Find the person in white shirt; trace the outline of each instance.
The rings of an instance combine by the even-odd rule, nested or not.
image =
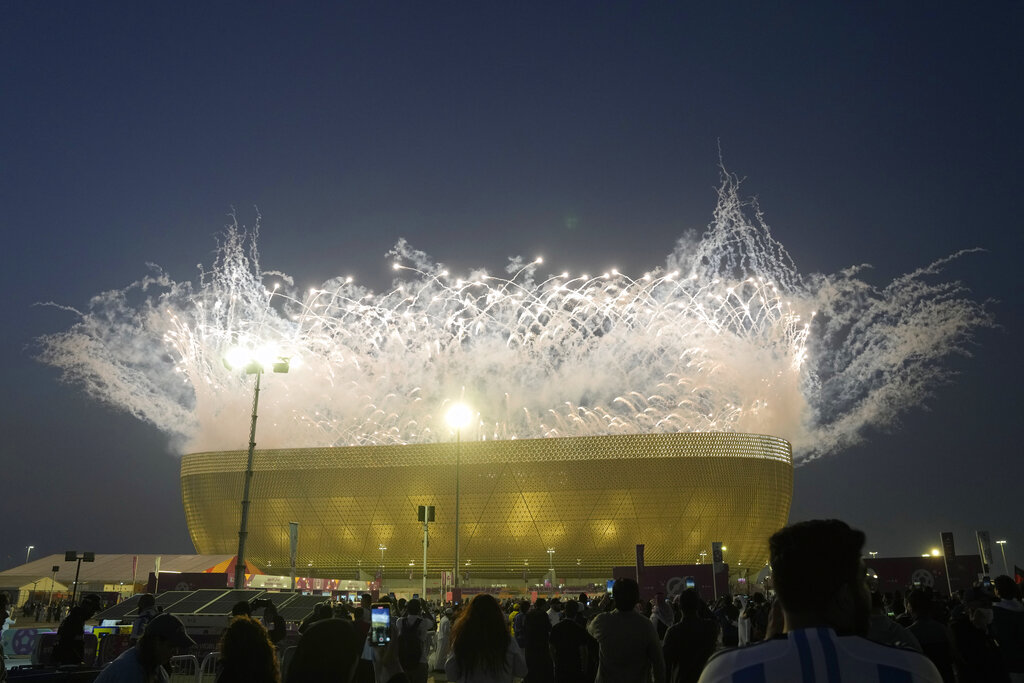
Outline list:
[[[798,681],[878,683],[941,683],[942,679],[934,665],[920,653],[886,646],[866,639],[870,614],[870,603],[865,566],[861,557],[865,535],[838,520],[813,520],[786,527],[772,536],[769,543],[774,585],[785,617],[785,637],[770,638],[754,645],[722,651],[710,659],[700,677],[700,683],[724,683],[742,680],[746,683],[764,683]]]

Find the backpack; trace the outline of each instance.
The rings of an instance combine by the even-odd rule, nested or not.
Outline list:
[[[409,621],[409,617],[403,617],[402,630],[398,638],[398,651],[399,661],[403,669],[408,672],[417,667],[421,662],[423,649],[418,627],[421,619],[418,616],[414,626],[410,627]]]

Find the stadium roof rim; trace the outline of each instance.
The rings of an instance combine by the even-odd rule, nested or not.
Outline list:
[[[460,454],[464,464],[518,461],[589,460],[669,458],[750,458],[776,461],[792,465],[792,448],[788,441],[776,436],[736,432],[681,432],[675,433],[631,434],[596,436],[478,441],[461,442]],[[297,459],[329,459],[335,467],[398,466],[447,463],[456,444],[452,441],[423,444],[392,444],[384,445],[256,449],[257,458],[264,463],[273,462],[276,456],[287,456],[292,467]],[[245,454],[244,448],[225,451],[206,451],[187,454],[185,458],[194,466],[208,455],[230,453]],[[616,442],[622,442],[623,448],[616,448]]]

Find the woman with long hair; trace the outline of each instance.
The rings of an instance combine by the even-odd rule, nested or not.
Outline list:
[[[522,650],[511,635],[507,621],[497,600],[489,594],[477,594],[470,602],[468,606],[456,621],[451,631],[451,650],[445,664],[445,672],[448,680],[460,683],[512,683],[513,678],[524,678],[528,670]]]
[[[270,640],[267,631],[261,623],[247,616],[236,616],[225,631],[220,643],[221,667],[216,683],[280,683],[280,675],[275,647]]]

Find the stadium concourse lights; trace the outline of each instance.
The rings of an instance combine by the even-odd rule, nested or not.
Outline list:
[[[474,416],[473,410],[465,404],[457,402],[450,406],[446,414],[445,419],[449,427],[456,431],[456,466],[455,470],[456,478],[455,523],[453,577],[455,587],[459,587],[459,525],[460,503],[460,471],[461,431],[469,425]]]
[[[287,373],[292,359],[281,355],[272,347],[262,347],[256,350],[247,349],[242,347],[236,347],[228,350],[223,359],[224,366],[230,370],[243,369],[248,374],[256,374],[250,429],[247,464],[245,474],[239,533],[239,539],[235,571],[235,589],[245,589],[245,548],[246,544],[250,486],[252,478],[258,403],[261,376],[269,366],[274,373]]]

